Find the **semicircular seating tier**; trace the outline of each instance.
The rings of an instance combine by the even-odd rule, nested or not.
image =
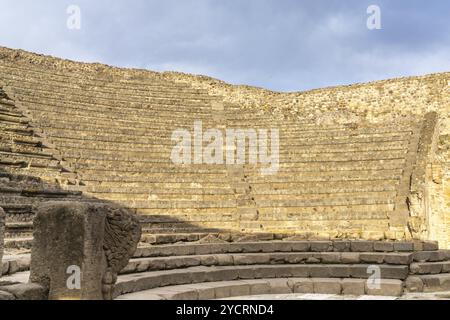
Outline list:
[[[364,122],[349,125],[339,124],[321,125],[288,117],[281,120],[269,113],[226,102],[220,97],[186,83],[174,81],[155,72],[114,68],[96,64],[82,64],[2,48],[0,63],[0,84],[2,95],[0,102],[0,203],[7,215],[7,247],[26,246],[31,238],[33,205],[49,199],[114,202],[132,210],[140,216],[144,227],[143,242],[157,244],[199,240],[209,235],[238,234],[280,239],[295,235],[306,238],[395,239],[411,239],[412,217],[409,206],[412,178],[416,169],[423,167],[420,151],[421,143],[427,142],[426,134],[433,125],[433,115],[413,117],[380,126]],[[260,150],[244,140],[247,152],[244,164],[208,164],[192,155],[192,164],[175,164],[171,158],[176,142],[171,138],[175,131],[190,132],[192,139],[192,153],[199,147],[194,125],[201,123],[203,134],[211,129],[221,133],[225,143],[227,131],[234,129],[257,137],[259,147],[267,140],[268,151],[277,144],[269,133],[279,131],[279,154],[275,173],[262,174],[267,164],[249,162],[262,156]],[[225,144],[224,153],[234,152],[233,146]],[[209,143],[203,141],[201,146],[203,152]]]
[[[430,232],[440,225],[440,234],[448,234],[448,222],[438,224],[429,200],[430,160],[435,150],[440,114],[433,112],[387,121],[382,125],[364,121],[324,123],[288,115],[282,117],[255,107],[243,106],[204,87],[159,73],[72,62],[0,47],[0,206],[6,213],[6,249],[3,270],[7,281],[27,282],[30,257],[27,252],[31,245],[35,205],[49,200],[103,202],[118,204],[138,214],[143,226],[143,235],[137,252],[119,276],[114,295],[119,299],[210,299],[273,293],[311,293],[400,296],[405,292],[450,290],[450,254],[448,250],[439,250],[435,235]],[[181,144],[172,137],[185,138],[186,164],[174,162],[174,151]],[[378,270],[382,279],[377,288],[373,289],[367,279]],[[243,162],[230,161],[234,157]]]

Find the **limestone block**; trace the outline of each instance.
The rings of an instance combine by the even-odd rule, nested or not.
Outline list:
[[[407,278],[405,282],[406,290],[409,292],[423,292],[424,288],[424,284],[420,277],[411,276]]]
[[[403,293],[403,282],[400,280],[381,279],[380,283],[378,288],[374,288],[370,286],[366,283],[366,294],[376,296],[401,296]]]
[[[413,259],[413,254],[411,253],[388,253],[384,255],[384,262],[388,264],[401,265],[406,265],[411,263]]]
[[[271,287],[268,281],[262,280],[245,280],[245,282],[249,284],[250,288],[250,295],[260,295],[269,294],[271,289]]]
[[[329,241],[312,241],[311,244],[311,248],[310,250],[314,252],[326,252],[333,251],[333,242]]]
[[[439,250],[439,246],[438,242],[429,241],[425,241],[423,244],[423,250],[426,251],[434,251]]]
[[[2,208],[0,206],[0,277],[1,277],[3,269],[3,265],[2,261],[4,248],[4,241],[5,223],[5,214]]]
[[[316,279],[312,279],[315,294],[333,294],[340,295],[342,292],[341,280],[339,279],[322,279],[318,278]]]
[[[273,279],[271,280],[270,281],[271,288],[270,293],[273,294],[290,294],[292,293],[292,289],[291,288],[288,284],[288,279]]]
[[[370,252],[374,251],[374,242],[372,241],[355,241],[351,242],[351,251],[356,252]]]
[[[14,296],[14,295],[11,294],[11,293],[3,291],[0,291],[0,301],[5,301],[16,300]]]
[[[357,296],[364,295],[365,293],[365,288],[366,280],[360,279],[343,279],[341,283],[342,285],[342,294],[347,295],[352,295]]]
[[[11,285],[0,287],[0,291],[6,292],[14,296],[14,300],[45,300],[47,297],[47,289],[40,285],[35,283],[30,283],[28,284],[19,284]]]
[[[394,251],[394,243],[392,242],[382,241],[378,241],[374,243],[374,250],[378,252],[390,252]]]
[[[112,299],[113,289],[118,273],[127,266],[129,260],[133,255],[141,235],[140,225],[137,219],[127,211],[118,207],[102,204],[55,202],[48,202],[38,207],[34,223],[34,237],[31,258],[30,282],[39,284],[48,290],[50,299],[84,299],[89,300]]]
[[[352,264],[356,264],[360,263],[360,253],[352,252],[343,252],[341,255],[341,262],[343,263]]]
[[[384,261],[385,255],[381,253],[361,253],[360,255],[360,259],[362,263],[369,263],[382,264]]]
[[[413,274],[438,274],[442,272],[443,267],[443,263],[438,262],[436,263],[412,263],[410,267],[410,272]]]
[[[394,251],[403,252],[407,252],[414,251],[414,243],[412,242],[395,242],[394,245]]]
[[[310,293],[314,293],[314,286],[312,280],[308,278],[291,278],[288,283],[291,288],[292,288],[294,294],[295,293],[305,294]]]
[[[351,249],[351,242],[349,241],[345,241],[341,240],[343,241],[333,241],[334,251],[339,252],[349,252]]]

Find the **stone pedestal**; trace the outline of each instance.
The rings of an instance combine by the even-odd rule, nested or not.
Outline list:
[[[112,299],[112,291],[117,278],[117,274],[125,267],[136,249],[142,232],[137,218],[124,209],[104,204],[97,204],[58,202],[50,202],[39,206],[34,222],[34,237],[31,258],[31,270],[30,281],[41,285],[49,290],[49,299],[53,300],[62,299],[74,299],[91,300]]]
[[[0,278],[2,274],[2,262],[4,247],[4,241],[5,223],[5,214],[2,208],[0,208]]]

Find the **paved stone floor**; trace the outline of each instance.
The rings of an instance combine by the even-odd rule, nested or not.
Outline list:
[[[348,296],[325,294],[288,294],[266,295],[248,296],[223,299],[221,300],[258,300],[262,301],[267,300],[450,300],[450,292],[440,292],[438,293],[413,293],[407,294],[401,297],[379,296]]]
[[[445,292],[427,293],[410,293],[400,297],[378,296],[348,296],[325,294],[287,294],[265,295],[248,296],[228,298],[223,300],[450,300],[450,291]],[[29,272],[21,272],[11,276],[2,277],[1,281],[21,282],[24,283],[28,282]]]

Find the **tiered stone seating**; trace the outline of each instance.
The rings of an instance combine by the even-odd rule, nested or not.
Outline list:
[[[7,215],[6,235],[7,239],[5,245],[7,249],[29,247],[31,243],[32,221],[33,215],[32,206],[40,202],[50,200],[68,200],[81,198],[81,192],[64,190],[61,186],[78,184],[76,176],[61,165],[58,153],[53,149],[46,145],[45,140],[33,127],[28,119],[1,88],[0,113],[0,125],[2,133],[0,140],[0,205],[5,211]]]
[[[143,227],[142,246],[119,278],[116,295],[125,298],[141,297],[168,298],[214,296],[221,297],[250,292],[295,292],[299,290],[322,291],[373,293],[366,285],[368,266],[375,264],[381,267],[384,292],[401,294],[404,289],[420,291],[446,287],[448,276],[448,253],[435,248],[415,247],[412,242],[331,242],[336,239],[395,240],[411,240],[409,198],[412,173],[415,167],[424,116],[415,116],[381,126],[364,122],[324,124],[292,117],[279,118],[258,109],[225,103],[223,98],[155,73],[139,70],[126,70],[97,65],[81,64],[0,49],[0,85],[3,89],[0,104],[0,203],[8,215],[7,248],[30,246],[33,205],[49,199],[114,202],[139,214]],[[171,153],[176,143],[170,139],[174,130],[183,129],[193,133],[195,121],[201,121],[204,129],[254,129],[278,129],[280,134],[279,170],[272,175],[262,175],[260,170],[268,165],[239,165],[173,164]],[[298,242],[307,239],[322,242]]]
[[[430,292],[450,289],[450,250],[439,250],[436,243],[426,242],[346,241],[286,241],[228,242],[179,244],[144,246],[139,247],[133,258],[119,276],[115,294],[117,299],[172,300],[173,299],[216,299],[260,294],[316,293],[325,294],[400,296],[408,292]],[[6,263],[10,265],[10,274],[18,273],[16,279],[25,278],[22,273],[29,268],[29,256],[24,255],[16,258],[8,256]],[[374,266],[380,269],[380,288],[372,287],[369,278],[373,276]]]
[[[119,278],[115,293],[118,299],[214,299],[257,294],[292,293],[318,293],[360,295],[388,295],[399,296],[406,292],[419,292],[446,288],[450,288],[450,250],[439,250],[435,243],[407,242],[339,241],[264,241],[260,242],[169,245],[141,247]],[[380,289],[373,289],[368,281],[374,266],[379,267],[381,279]],[[426,277],[415,276],[419,272],[427,273]]]
[[[165,235],[175,232],[182,233],[178,238],[187,241],[193,232],[206,235],[218,229],[237,232],[300,233],[312,237],[327,233],[326,237],[405,238],[405,224],[396,229],[391,227],[389,222],[399,209],[397,204],[407,198],[399,199],[399,190],[404,182],[405,167],[410,165],[410,147],[417,138],[418,121],[414,119],[404,124],[379,128],[363,124],[353,128],[342,125],[324,126],[292,120],[276,120],[265,114],[255,116],[256,110],[243,111],[237,105],[225,104],[223,109],[214,107],[221,99],[209,95],[206,91],[161,79],[151,73],[139,80],[129,80],[112,73],[108,76],[90,71],[80,72],[58,68],[50,70],[37,66],[2,63],[0,67],[4,80],[22,108],[62,155],[62,163],[71,168],[86,185],[85,196],[116,202],[134,210],[143,217],[146,232]],[[171,163],[170,155],[175,143],[170,139],[174,129],[184,128],[192,132],[195,121],[202,121],[204,128],[280,129],[280,170],[273,176],[263,177],[258,166],[246,165],[236,171],[224,165],[190,165],[182,166]],[[154,236],[144,236],[143,240],[153,242]]]

